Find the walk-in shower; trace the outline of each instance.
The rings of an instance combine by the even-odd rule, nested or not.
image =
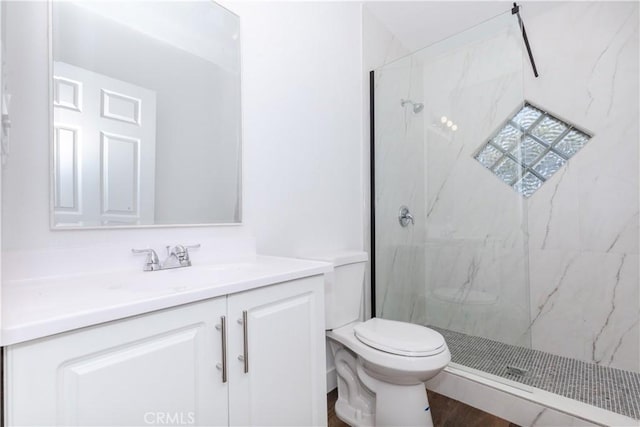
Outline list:
[[[544,389],[640,420],[640,381],[638,251],[638,5],[634,3],[561,3],[530,21],[524,12],[531,47],[524,43],[521,17],[512,10],[451,37],[389,63],[371,72],[372,124],[372,255],[373,309],[376,316],[431,326],[446,337],[456,366],[515,381],[525,390]]]

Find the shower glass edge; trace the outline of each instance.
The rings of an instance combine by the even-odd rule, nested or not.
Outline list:
[[[372,228],[375,316],[424,325],[440,331],[447,341],[456,367],[530,390],[529,386],[508,381],[511,369],[517,367],[517,360],[510,360],[508,345],[531,348],[527,224],[527,204],[523,197],[474,158],[477,152],[524,104],[523,72],[529,72],[523,57],[524,48],[517,20],[509,11],[462,32],[373,70],[371,89],[375,105],[372,109]],[[503,343],[490,346],[504,353],[488,358],[479,349],[485,340]],[[402,206],[407,207],[412,218],[401,219]]]

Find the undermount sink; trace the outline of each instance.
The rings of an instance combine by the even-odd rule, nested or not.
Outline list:
[[[161,289],[166,289],[167,291],[180,292],[198,288],[205,286],[225,285],[236,282],[246,280],[247,274],[251,267],[250,263],[244,264],[226,264],[194,266],[186,268],[180,268],[163,270],[154,272],[144,272],[133,277],[125,274],[122,288],[128,289],[132,291],[157,291]]]

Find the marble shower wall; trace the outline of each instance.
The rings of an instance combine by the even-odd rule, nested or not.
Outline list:
[[[571,2],[555,6],[544,14],[526,20],[526,4],[523,9],[527,30],[540,74],[536,80],[528,69],[525,74],[525,98],[556,115],[593,133],[593,139],[528,200],[528,214],[531,302],[531,331],[533,348],[590,362],[632,371],[640,371],[640,305],[638,264],[639,186],[639,139],[638,36],[639,8],[637,2]]]

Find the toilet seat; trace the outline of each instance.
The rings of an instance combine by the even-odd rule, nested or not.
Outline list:
[[[358,358],[362,360],[366,369],[372,376],[392,384],[418,384],[432,377],[449,363],[451,359],[450,353],[446,343],[431,355],[423,357],[414,357],[395,354],[372,347],[356,337],[354,329],[364,322],[355,322],[327,332],[327,337],[356,354]]]
[[[430,356],[441,353],[446,345],[443,336],[434,330],[418,325],[409,323],[377,318],[373,318],[365,322],[357,324],[353,329],[357,339],[368,346],[384,352],[407,357],[423,357]]]

